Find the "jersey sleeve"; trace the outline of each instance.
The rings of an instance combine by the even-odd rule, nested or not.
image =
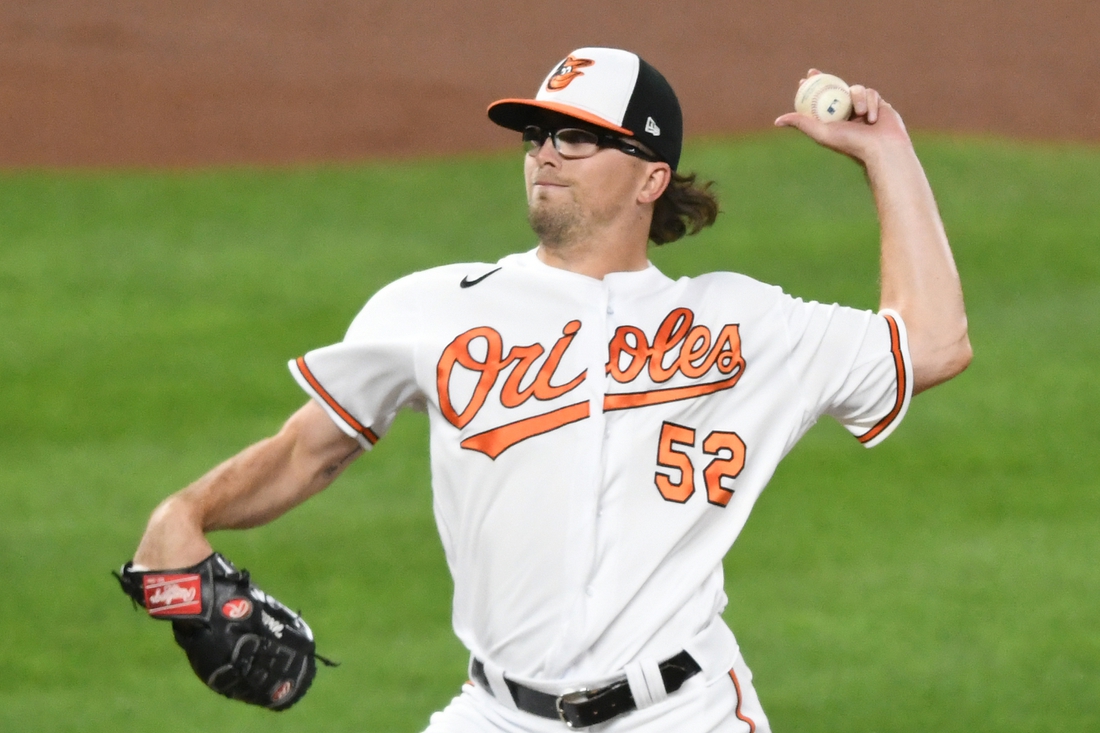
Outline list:
[[[884,310],[879,313],[792,299],[786,303],[786,321],[791,351],[788,367],[813,419],[822,414],[832,415],[867,448],[883,441],[903,419],[912,396],[912,368],[904,322],[896,311]]]
[[[338,427],[368,450],[387,431],[401,407],[422,405],[423,397],[416,381],[416,341],[417,301],[398,282],[380,290],[366,305],[353,321],[342,342],[317,349],[289,362],[289,368],[300,386],[323,407]]]

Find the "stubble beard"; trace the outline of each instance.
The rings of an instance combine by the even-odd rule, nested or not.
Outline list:
[[[528,222],[542,246],[558,251],[570,249],[577,245],[583,237],[585,229],[581,212],[574,201],[567,204],[552,205],[547,201],[530,204],[528,211]]]

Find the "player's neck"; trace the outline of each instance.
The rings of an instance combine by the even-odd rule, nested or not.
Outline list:
[[[550,266],[602,280],[608,273],[621,272],[640,271],[649,267],[645,248],[636,246],[619,248],[593,247],[578,245],[564,247],[541,244],[536,253],[542,262]]]
[[[602,280],[609,273],[639,271],[647,269],[648,226],[643,230],[631,222],[624,226],[621,222],[616,226],[591,229],[566,241],[553,242],[541,240],[536,254],[542,262],[551,266]]]

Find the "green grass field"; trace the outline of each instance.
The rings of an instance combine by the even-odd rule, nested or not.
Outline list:
[[[108,572],[130,556],[152,506],[218,461],[274,430],[305,399],[284,367],[286,359],[337,339],[367,297],[395,276],[448,261],[493,259],[534,244],[525,222],[519,155],[330,168],[180,173],[7,173],[0,176],[0,602],[0,731],[419,731],[465,680],[465,652],[449,632],[450,583],[430,512],[425,418],[411,414],[328,491],[267,528],[215,536],[215,545],[310,619],[324,652],[344,665],[320,671],[314,689],[296,709],[277,715],[221,699],[199,685],[163,625],[132,611]],[[1100,149],[922,137],[917,144],[941,203],[966,290],[976,360],[962,377],[916,399],[905,423],[884,446],[867,452],[831,421],[815,428],[785,462],[727,560],[728,613],[777,733],[1100,731],[1100,459],[1093,452],[1100,436]],[[808,298],[876,307],[877,235],[873,207],[857,167],[787,132],[745,139],[694,141],[685,164],[718,181],[725,212],[714,229],[652,256],[671,275],[740,270]]]

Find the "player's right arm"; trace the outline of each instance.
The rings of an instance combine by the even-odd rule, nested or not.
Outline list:
[[[134,557],[135,565],[156,569],[188,567],[201,561],[213,551],[205,535],[213,530],[249,528],[269,522],[328,486],[363,450],[358,442],[341,431],[319,405],[311,400],[291,417],[277,434],[253,445],[218,466],[189,486],[165,499],[153,513]]]
[[[778,117],[776,125],[795,127],[822,145],[850,156],[864,167],[875,201],[881,227],[880,307],[900,313],[906,327],[913,368],[913,394],[953,378],[967,367],[972,357],[963,295],[959,276],[932,191],[900,115],[873,90],[853,85],[854,121],[828,125],[796,112]]]

